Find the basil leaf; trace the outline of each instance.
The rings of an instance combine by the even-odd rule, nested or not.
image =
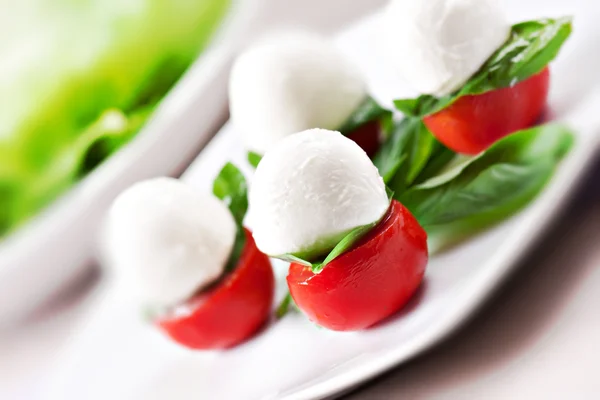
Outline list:
[[[446,169],[449,163],[451,163],[457,155],[455,152],[449,149],[436,140],[433,147],[432,153],[427,163],[413,183],[413,185],[422,183],[437,175],[442,171]]]
[[[380,221],[378,221],[355,228],[345,235],[323,260],[315,262],[311,262],[300,257],[290,254],[281,255],[274,257],[282,260],[307,266],[311,268],[312,272],[316,274],[321,272],[326,265],[333,260],[349,250],[366,234],[376,226]]]
[[[320,273],[323,267],[333,260],[352,248],[356,243],[379,223],[379,221],[370,224],[355,228],[342,239],[331,251],[327,256],[323,262],[317,266],[312,269],[314,273]]]
[[[544,160],[537,164],[518,165],[508,164],[499,164],[493,165],[482,171],[472,169],[447,185],[431,191],[423,190],[410,191],[402,197],[402,202],[415,216],[422,226],[427,226],[445,224],[465,218],[474,214],[487,212],[524,196],[530,196],[536,193],[551,176],[554,166],[550,160]]]
[[[247,154],[247,160],[252,167],[256,168],[260,162],[262,158],[262,156],[257,153],[250,151]]]
[[[452,180],[458,176],[470,165],[481,157],[484,153],[479,154],[481,155],[473,156],[467,156],[459,154],[455,154],[451,160],[447,164],[439,173],[439,174],[415,186],[418,189],[427,189],[442,185]]]
[[[237,227],[236,236],[231,254],[226,267],[226,271],[232,271],[238,263],[246,243],[246,234],[242,224],[248,208],[247,183],[245,177],[237,167],[231,163],[227,163],[222,169],[215,179],[213,185],[213,191],[214,195],[226,203],[230,210],[235,220]]]
[[[449,106],[461,97],[468,95],[475,95],[498,89],[512,86],[538,73],[556,57],[561,47],[570,35],[572,30],[572,20],[569,16],[556,19],[544,19],[524,22],[514,25],[509,38],[502,47],[491,56],[476,74],[471,77],[460,90],[452,94],[438,98],[430,95],[423,95],[415,99],[401,99],[394,102],[397,109],[408,116],[423,117],[437,112]]]
[[[386,132],[390,122],[391,122],[393,114],[392,112],[382,107],[371,97],[367,97],[350,117],[342,126],[339,131],[346,136],[350,134],[360,127],[369,122],[376,121],[381,121],[382,125],[382,130]]]
[[[458,164],[453,169],[412,188],[397,197],[413,214],[426,229],[432,226],[453,223],[460,220],[492,213],[506,216],[508,211],[514,212],[516,203],[521,206],[535,197],[551,177],[557,164],[571,148],[573,141],[573,135],[569,129],[556,123],[529,129],[515,133],[499,141],[483,154]]]
[[[243,227],[239,225],[237,227],[233,248],[227,263],[225,267],[225,272],[230,272],[234,270],[238,263],[241,257],[243,251],[245,247],[247,240],[245,231]]]
[[[292,254],[283,254],[285,255],[274,256],[274,258],[277,258],[287,262],[299,264],[313,268],[313,265],[318,265],[318,263],[315,264],[300,257],[298,257]]]
[[[278,306],[275,313],[277,319],[280,319],[287,314],[290,310],[296,311],[300,311],[299,309],[295,303],[290,293],[288,292]]]
[[[396,173],[405,162],[408,157],[404,150],[407,136],[411,135],[413,130],[415,129],[416,119],[406,118],[395,124],[388,138],[382,144],[380,148],[373,158],[373,163],[378,169],[380,174],[386,183],[392,180]]]
[[[234,217],[237,224],[241,227],[248,208],[247,185],[245,177],[237,167],[231,163],[226,163],[214,181],[213,186],[213,191],[214,195],[226,203]]]
[[[291,294],[287,293],[286,295],[279,305],[276,310],[276,318],[279,319],[286,315],[290,308],[292,300]]]
[[[383,144],[373,160],[384,180],[396,193],[400,193],[413,184],[428,164],[433,156],[440,151],[441,146],[425,126],[421,120],[416,118],[405,118],[394,126],[390,135]]]

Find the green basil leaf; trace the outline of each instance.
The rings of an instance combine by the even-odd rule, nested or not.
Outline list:
[[[276,310],[276,318],[279,319],[286,315],[290,308],[292,300],[291,294],[287,292],[287,294],[278,306]]]
[[[378,168],[386,184],[397,193],[401,193],[415,182],[434,154],[439,151],[439,143],[428,130],[420,119],[414,118],[406,118],[396,124],[376,155],[374,156],[373,161]]]
[[[381,121],[384,133],[392,119],[392,112],[382,107],[371,97],[367,97],[350,117],[342,126],[339,130],[342,134],[346,135],[350,134],[360,127],[369,122],[376,121]]]
[[[222,169],[215,179],[213,185],[213,194],[226,203],[229,208],[236,222],[237,228],[236,236],[232,252],[226,267],[226,271],[232,271],[238,262],[246,243],[246,235],[243,226],[243,221],[247,212],[248,207],[247,184],[245,177],[237,167],[231,163],[227,163]]]
[[[510,162],[535,163],[539,160],[546,157],[559,161],[569,152],[573,145],[574,141],[574,136],[570,128],[560,123],[549,123],[520,131],[510,135],[502,139],[489,148],[484,154],[483,160],[502,162]]]
[[[320,265],[315,268],[313,266],[313,272],[316,273],[320,272],[323,268],[326,265],[342,254],[349,250],[365,235],[377,225],[379,221],[370,224],[355,228],[342,239],[331,251]]]
[[[422,183],[438,175],[442,171],[446,170],[448,165],[454,160],[457,155],[455,152],[449,149],[436,140],[434,144],[431,156],[413,183],[413,185]]]
[[[515,211],[515,204],[523,205],[535,197],[551,177],[557,164],[571,148],[573,141],[573,136],[569,128],[556,124],[550,124],[517,132],[499,141],[481,155],[462,161],[449,170],[397,196],[398,200],[406,206],[426,229],[432,226],[454,223],[460,220],[492,213],[499,215],[501,210]]]
[[[324,259],[315,262],[311,262],[300,257],[290,254],[286,254],[274,257],[288,262],[297,263],[311,268],[312,272],[316,274],[321,272],[326,265],[333,260],[349,250],[366,234],[376,226],[381,221],[377,221],[372,223],[355,228],[343,237]]]
[[[427,189],[442,185],[452,180],[458,176],[470,165],[481,157],[483,153],[476,156],[469,156],[458,154],[454,155],[453,157],[439,173],[439,174],[415,186],[418,189]]]
[[[247,212],[248,206],[248,197],[247,195],[248,189],[245,177],[237,167],[231,163],[226,163],[214,181],[213,186],[213,191],[214,195],[225,202],[229,208],[239,226],[242,226],[243,220]]]
[[[313,264],[313,263],[304,259],[300,257],[298,257],[292,254],[283,254],[285,255],[274,256],[274,258],[277,258],[287,262],[299,264],[307,266],[312,268],[314,266],[312,265],[317,265],[318,263]]]
[[[415,216],[423,227],[450,223],[478,213],[485,213],[523,196],[530,196],[538,191],[551,176],[554,166],[550,160],[543,160],[537,164],[516,165],[512,164],[495,164],[482,171],[471,169],[463,175],[447,184],[434,189],[409,191],[402,198],[402,202]]]
[[[290,293],[288,292],[278,306],[275,313],[277,319],[280,319],[287,314],[290,310],[296,311],[300,311],[299,309],[295,303]]]
[[[414,127],[413,119],[407,118],[395,124],[388,138],[382,144],[380,148],[373,158],[373,163],[378,169],[381,176],[386,184],[390,182],[400,168],[405,162],[408,157],[404,149],[406,140],[406,136],[409,136]]]
[[[572,28],[572,20],[569,16],[556,19],[544,19],[524,22],[514,25],[509,38],[502,47],[491,56],[476,74],[471,77],[460,90],[452,94],[438,98],[430,95],[423,95],[415,99],[401,99],[394,102],[396,108],[408,116],[423,117],[437,112],[447,107],[463,96],[480,94],[490,91],[511,86],[528,78],[538,73],[556,57],[561,47],[571,34]]]
[[[385,188],[387,197],[390,202],[391,202],[394,197],[394,191],[386,185]]]
[[[262,157],[260,154],[250,151],[247,154],[247,159],[250,165],[256,168],[260,162],[262,158]]]

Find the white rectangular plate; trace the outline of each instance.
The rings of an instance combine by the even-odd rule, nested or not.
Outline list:
[[[423,287],[406,308],[385,322],[365,331],[352,333],[337,333],[318,328],[299,314],[288,315],[281,321],[273,322],[261,333],[245,344],[227,352],[192,352],[178,347],[141,319],[139,309],[127,300],[126,289],[106,284],[105,293],[61,360],[66,362],[51,379],[51,392],[55,399],[270,399],[322,398],[336,395],[414,356],[442,339],[468,318],[511,270],[517,261],[551,221],[600,148],[600,83],[596,79],[600,58],[595,49],[600,36],[599,12],[587,8],[591,0],[554,1],[544,0],[533,1],[505,0],[512,21],[517,21],[544,16],[575,15],[575,32],[552,68],[551,112],[555,118],[571,125],[577,132],[577,143],[543,194],[521,213],[455,248],[431,257]],[[378,48],[378,18],[376,14],[339,36],[339,45],[364,69],[375,97],[390,106],[392,98],[411,94],[386,66],[385,60]],[[245,152],[239,145],[242,132],[227,124],[185,174],[184,180],[205,190],[210,190],[212,178],[228,159],[245,166]],[[281,286],[286,264],[275,263]]]

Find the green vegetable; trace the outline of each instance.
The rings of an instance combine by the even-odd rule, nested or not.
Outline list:
[[[455,153],[436,140],[436,143],[429,159],[426,164],[412,184],[419,184],[437,175],[441,171],[456,158],[456,153]]]
[[[372,97],[368,97],[357,109],[343,125],[339,130],[342,134],[346,135],[350,134],[360,127],[369,122],[377,121],[381,122],[384,133],[386,133],[392,121],[392,112],[380,106]]]
[[[53,164],[38,174],[35,180],[31,181],[29,186],[20,189],[18,200],[7,197],[16,192],[9,191],[4,199],[11,211],[6,216],[8,222],[3,226],[7,229],[18,224],[33,215],[34,210],[40,209],[63,191],[68,189],[73,183],[96,167],[108,156],[134,136],[153,110],[153,107],[139,109],[128,117],[118,110],[109,110],[104,113],[74,140],[72,144],[56,154]]]
[[[257,153],[250,151],[247,154],[247,159],[250,165],[256,168],[260,162],[262,158],[262,156]]]
[[[276,257],[285,261],[301,264],[310,267],[313,273],[320,273],[327,264],[344,253],[349,250],[363,237],[379,223],[379,221],[375,221],[375,222],[355,228],[345,235],[325,257],[314,261],[310,261],[302,257],[290,254],[281,255]]]
[[[213,185],[213,193],[227,204],[235,219],[237,224],[241,226],[248,209],[247,186],[246,179],[239,169],[231,163],[227,162],[215,179]]]
[[[431,159],[440,156],[445,148],[433,136],[418,118],[406,118],[394,125],[389,136],[384,142],[378,152],[374,157],[373,161],[385,183],[398,192],[402,192],[419,178],[426,167],[432,168]]]
[[[469,158],[462,157],[456,162],[449,164],[447,169],[437,176],[396,195],[397,199],[409,209],[425,229],[472,218],[494,221],[507,216],[534,198],[550,179],[558,163],[571,148],[574,138],[571,132],[568,128],[558,124],[548,124],[515,133],[499,141],[481,155]]]
[[[5,1],[11,17],[1,26],[0,55],[6,61],[0,81],[0,91],[5,95],[0,112],[0,236],[14,229],[70,188],[76,182],[133,137],[165,95],[201,51],[229,8],[229,0],[172,0],[106,1],[37,0],[27,6]],[[103,126],[111,115],[117,115],[123,122],[117,132]]]
[[[394,101],[396,108],[408,116],[423,117],[437,112],[449,106],[461,97],[468,95],[475,95],[498,89],[512,86],[542,71],[544,67],[556,57],[561,47],[570,35],[572,28],[571,18],[565,17],[557,19],[545,19],[520,23],[513,26],[511,34],[506,43],[491,56],[476,74],[469,79],[461,89],[452,94],[439,98],[429,95],[423,95],[415,99],[403,99]]]
[[[238,262],[246,243],[246,237],[243,222],[248,208],[247,183],[245,178],[241,171],[231,163],[227,163],[222,169],[215,179],[213,185],[213,194],[226,203],[229,208],[236,222],[237,228],[236,236],[232,253],[226,267],[226,271],[230,271],[234,269]]]
[[[299,310],[292,297],[290,293],[288,292],[278,306],[275,312],[276,319],[280,319],[287,314],[290,310],[294,310],[299,311]]]

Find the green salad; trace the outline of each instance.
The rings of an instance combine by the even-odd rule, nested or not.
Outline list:
[[[3,95],[0,110],[0,237],[13,230],[50,203],[133,137],[145,123],[156,107],[206,45],[228,11],[231,0],[38,0],[24,4],[10,0],[1,0],[4,10],[0,18],[0,58],[0,91]]]

